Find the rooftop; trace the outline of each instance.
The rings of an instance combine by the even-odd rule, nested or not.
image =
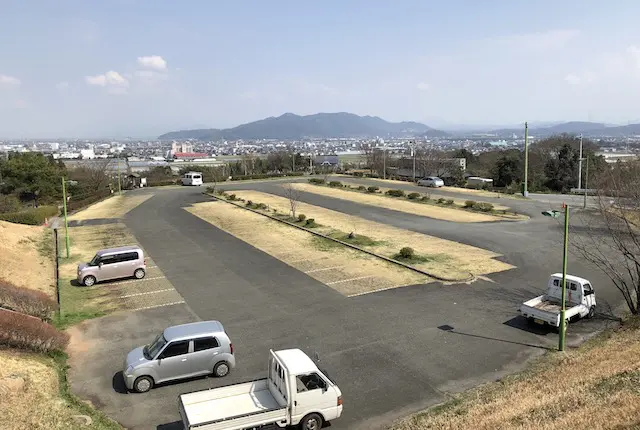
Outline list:
[[[300,349],[290,349],[286,350],[275,351],[276,356],[281,360],[291,374],[296,375],[304,374],[314,372],[318,370],[314,362]]]
[[[189,338],[198,335],[204,335],[224,332],[224,328],[220,322],[211,320],[213,321],[204,321],[191,323],[169,327],[164,330],[164,336],[167,341],[178,340],[185,338]]]

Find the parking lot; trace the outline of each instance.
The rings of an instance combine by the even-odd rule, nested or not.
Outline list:
[[[465,226],[309,194],[302,194],[301,201],[407,229],[477,246],[505,255],[503,259],[517,268],[489,276],[470,285],[443,286],[439,283],[421,284],[349,298],[313,276],[345,262],[324,261],[319,267],[291,266],[182,209],[208,199],[195,189],[156,190],[155,195],[127,214],[123,221],[158,267],[155,277],[150,269],[147,281],[124,281],[117,291],[135,312],[121,312],[82,324],[72,349],[71,376],[74,392],[96,404],[128,428],[178,428],[177,394],[264,376],[268,350],[295,347],[320,355],[321,362],[344,392],[344,416],[331,427],[337,429],[379,429],[394,419],[447,399],[447,393],[459,391],[521,368],[527,360],[557,345],[557,334],[546,330],[528,330],[515,311],[521,302],[543,291],[549,274],[562,268],[558,240],[559,228],[534,215],[540,208],[531,203],[531,222]],[[206,378],[162,386],[144,395],[123,393],[117,382],[125,354],[134,347],[149,342],[163,327],[197,319],[217,319],[223,322],[235,346],[238,368],[225,379]],[[597,272],[571,258],[570,271],[590,279],[597,288],[598,302],[616,304],[617,295]],[[569,328],[569,344],[575,344],[608,321],[604,319],[577,322]],[[255,190],[283,194],[277,184],[254,183]]]

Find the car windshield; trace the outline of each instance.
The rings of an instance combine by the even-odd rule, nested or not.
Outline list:
[[[154,358],[162,349],[166,344],[167,342],[162,333],[156,337],[156,339],[150,344],[145,346],[143,350],[145,357],[150,360]]]
[[[90,266],[96,266],[98,264],[100,257],[96,254],[89,263]]]

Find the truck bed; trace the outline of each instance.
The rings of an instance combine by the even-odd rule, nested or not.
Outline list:
[[[255,381],[202,391],[181,395],[180,400],[181,412],[187,420],[190,427],[214,428],[235,428],[232,422],[236,419],[244,421],[253,421],[250,417],[259,415],[262,420],[262,413],[269,415],[269,420],[277,421],[286,415],[286,405],[280,405],[268,389],[267,379]],[[213,424],[224,420],[226,425],[218,426]]]
[[[554,301],[548,300],[544,300],[533,306],[534,308],[545,312],[556,313],[560,313],[561,309],[561,304],[558,303]]]

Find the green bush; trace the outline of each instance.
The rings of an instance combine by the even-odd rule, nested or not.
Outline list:
[[[267,205],[263,203],[258,203],[256,207],[258,209],[267,209]]]
[[[473,208],[476,204],[476,202],[472,200],[466,200],[463,207],[466,208]]]
[[[353,176],[359,177],[363,177],[364,176],[363,172],[353,172]]]
[[[403,190],[391,189],[386,191],[386,194],[393,197],[403,197],[405,196],[405,192]]]
[[[237,175],[232,177],[230,181],[250,180],[253,179],[263,179],[279,177],[292,177],[303,176],[304,172],[290,172],[285,174],[283,173],[260,174],[246,175]]]
[[[320,185],[325,183],[325,181],[324,179],[316,178],[311,178],[307,181],[312,184]]]
[[[299,214],[297,218],[298,220],[298,222],[302,222],[306,220],[306,215],[302,214]]]
[[[343,184],[339,181],[330,181],[328,185],[330,186],[328,187],[343,187]]]
[[[400,249],[399,256],[406,259],[410,259],[414,257],[415,253],[412,247],[404,247]]]
[[[67,205],[67,211],[73,211],[84,208],[92,204],[111,196],[113,194],[110,189],[103,189],[103,190],[90,194],[86,198],[77,200],[72,197],[69,201]]]
[[[413,200],[415,200],[419,198],[420,196],[420,194],[416,192],[413,192],[407,195],[408,199]]]
[[[430,200],[430,196],[423,196],[420,200],[424,202],[426,202]]]
[[[367,192],[372,193],[374,193],[378,191],[379,189],[379,187],[375,186],[370,186],[367,188]]]
[[[363,185],[361,185],[356,188],[360,191],[366,191],[367,188]]]
[[[235,194],[231,194],[227,196],[227,199],[231,201],[233,201],[237,200],[237,198]]]
[[[21,203],[19,199],[13,195],[0,194],[0,214],[10,212],[16,212],[20,211],[21,207]]]
[[[443,198],[439,198],[437,201],[438,204],[444,204],[446,200]]]
[[[248,200],[245,205],[248,207],[253,207],[254,204],[253,203],[251,200]]]
[[[147,183],[147,187],[155,187],[173,185],[181,185],[182,183],[180,179],[161,179],[159,180],[148,180]]]
[[[479,202],[475,204],[474,203],[473,209],[478,211],[485,212],[491,212],[494,208],[494,207],[491,203]]]
[[[315,220],[314,218],[310,218],[306,220],[306,224],[305,225],[310,228],[315,227]]]
[[[222,189],[218,189],[215,193],[220,196],[224,196],[226,192]]]
[[[454,200],[452,199],[447,199],[445,203],[446,205],[450,206],[454,205]]]
[[[25,210],[16,212],[12,212],[0,214],[0,220],[14,223],[32,225],[42,225],[45,221],[45,219],[53,217],[59,214],[59,210],[57,206],[40,206],[37,208],[32,208]]]

